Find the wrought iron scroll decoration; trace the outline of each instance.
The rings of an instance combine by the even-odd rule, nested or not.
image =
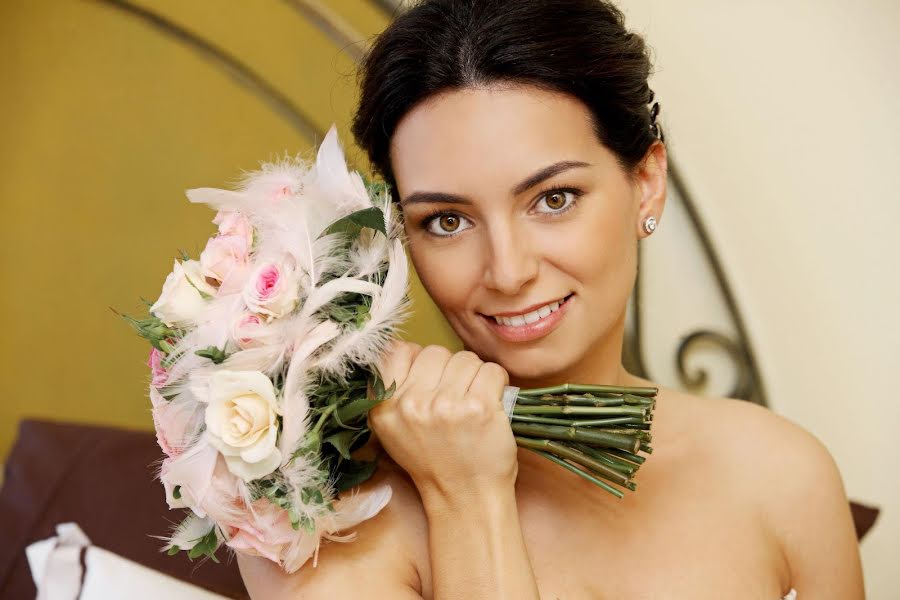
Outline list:
[[[677,372],[683,386],[689,389],[701,388],[707,380],[707,372],[701,368],[689,373],[687,365],[689,354],[701,342],[712,344],[727,355],[734,365],[738,374],[728,397],[745,399],[768,407],[764,384],[753,353],[742,317],[719,259],[677,166],[672,162],[670,153],[668,168],[669,184],[677,190],[706,257],[714,274],[715,280],[737,332],[737,340],[716,331],[703,329],[690,332],[682,337],[678,346],[675,358]],[[633,337],[625,343],[630,346],[625,353],[634,363],[633,368],[649,378],[643,357],[641,319],[641,272],[639,268],[634,293]],[[638,260],[640,265],[642,247],[638,244]]]

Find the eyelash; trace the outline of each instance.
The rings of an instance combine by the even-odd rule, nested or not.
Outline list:
[[[553,218],[560,216],[575,207],[579,198],[584,192],[578,188],[568,187],[550,187],[539,192],[538,197],[538,201],[555,192],[568,192],[573,194],[573,199],[565,208],[554,211],[541,213],[549,216]],[[432,221],[444,215],[451,215],[461,217],[457,213],[443,209],[436,209],[424,217],[420,222],[420,227],[433,237],[444,238],[454,237],[463,231],[446,234],[436,234],[430,231],[428,228]]]

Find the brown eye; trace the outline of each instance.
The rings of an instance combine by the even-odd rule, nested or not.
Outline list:
[[[565,213],[575,205],[577,198],[583,193],[575,188],[561,188],[547,191],[539,197],[539,206],[542,202],[550,209],[538,211],[546,214],[555,215]]]
[[[467,226],[463,223],[469,219],[460,215],[450,212],[445,212],[441,211],[425,218],[421,223],[421,227],[433,236],[440,237],[452,237],[468,229],[471,225]]]
[[[564,194],[561,192],[553,192],[547,196],[547,206],[552,209],[556,210],[564,206],[566,202]]]
[[[439,219],[439,223],[441,227],[444,231],[451,232],[455,231],[459,226],[459,219],[455,215],[449,214],[444,214]]]

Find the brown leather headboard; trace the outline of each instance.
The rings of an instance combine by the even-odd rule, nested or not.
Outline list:
[[[163,541],[149,536],[167,534],[182,511],[170,511],[166,504],[162,485],[152,477],[162,455],[152,432],[24,419],[20,424],[16,442],[6,462],[3,487],[0,491],[0,529],[4,542],[0,546],[0,598],[34,598],[36,593],[24,550],[32,542],[56,535],[55,524],[68,521],[77,522],[94,544],[141,564],[227,597],[242,599],[249,598],[240,576],[236,560],[227,561],[228,553],[216,553],[222,563],[189,561],[184,554],[172,557],[160,551]]]

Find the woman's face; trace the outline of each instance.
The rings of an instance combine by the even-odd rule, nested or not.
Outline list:
[[[391,141],[391,158],[409,242],[410,255],[422,283],[465,346],[485,360],[504,365],[515,385],[532,387],[550,382],[594,380],[618,376],[626,305],[636,279],[637,239],[644,236],[642,220],[652,214],[659,222],[665,196],[665,148],[656,143],[634,181],[629,179],[610,152],[595,137],[586,106],[568,95],[522,86],[456,90],[432,97],[403,116]],[[501,324],[494,318],[497,314],[530,312],[537,307],[545,307],[521,320]],[[566,301],[551,313],[554,302]]]

